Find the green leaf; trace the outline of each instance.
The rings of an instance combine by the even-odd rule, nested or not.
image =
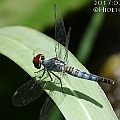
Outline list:
[[[96,82],[88,81],[90,80],[85,80],[68,75],[67,75],[66,79],[62,78],[63,87],[65,91],[66,95],[62,101],[60,103],[60,99],[63,97],[63,93],[60,92],[59,89],[55,89],[51,95],[49,91],[49,87],[45,89],[50,95],[56,103],[58,107],[66,119],[67,120],[99,120],[105,120],[106,118],[110,120],[116,120],[117,118],[111,106],[104,93],[100,87]],[[28,73],[31,77],[34,77],[34,72],[39,70],[34,68],[33,64],[32,63],[33,56],[33,52],[36,48],[40,48],[40,52],[44,54],[46,59],[48,59],[55,56],[54,47],[54,40],[47,36],[35,30],[28,28],[18,26],[20,27],[9,27],[1,28],[0,31],[0,53],[1,53],[6,56],[12,60]],[[87,71],[84,66],[81,65],[73,55],[69,52],[69,65],[70,65],[82,70]],[[51,83],[52,86],[55,83]]]

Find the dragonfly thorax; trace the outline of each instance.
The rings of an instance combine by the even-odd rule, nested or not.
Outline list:
[[[40,54],[36,55],[33,59],[33,63],[36,68],[38,69],[42,68],[41,67],[42,60],[43,62],[45,58],[43,54]]]
[[[51,58],[47,60],[42,61],[41,63],[47,70],[57,72],[61,72],[65,70],[65,64],[66,66],[65,62],[56,57],[52,58]]]

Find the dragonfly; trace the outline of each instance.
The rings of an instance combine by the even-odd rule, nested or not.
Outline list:
[[[47,81],[49,82],[53,81],[52,75],[53,76],[59,80],[61,89],[62,89],[62,92],[64,92],[62,83],[62,79],[65,74],[68,74],[74,77],[76,77],[81,78],[85,80],[89,80],[97,82],[107,83],[109,84],[113,84],[116,82],[113,80],[102,77],[89,73],[86,72],[70,66],[68,64],[68,48],[71,30],[71,28],[69,28],[67,35],[65,29],[63,19],[61,15],[60,11],[57,5],[58,4],[54,4],[54,8],[55,26],[55,52],[56,56],[52,58],[48,59],[45,59],[45,57],[43,54],[39,53],[33,57],[33,63],[35,67],[36,68],[40,70],[39,72],[41,72],[41,76],[39,76],[40,81],[45,75],[47,73],[48,77],[49,75],[50,81]],[[44,85],[45,87],[47,83],[48,82],[45,82],[43,87],[42,87],[33,79],[32,79],[26,83],[16,90],[12,98],[13,104],[16,106],[24,106],[32,102],[38,98],[43,94],[44,90]],[[46,101],[44,103],[39,116],[39,120],[45,120],[50,112],[53,110],[54,103],[50,97],[47,97]],[[64,47],[64,50],[62,46],[61,48],[61,43]],[[55,73],[61,74],[58,76]],[[41,71],[41,67],[42,65],[43,69]]]

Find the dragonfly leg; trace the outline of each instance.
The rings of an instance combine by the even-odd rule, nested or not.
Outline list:
[[[46,70],[47,69],[43,68],[44,72],[43,70],[42,76],[40,76],[41,79],[44,75]]]
[[[44,76],[45,72],[45,68],[42,69],[36,72],[34,72],[36,78],[42,78]],[[42,76],[39,76],[38,72],[39,74],[42,70],[43,71]]]
[[[51,73],[59,80],[61,85],[62,90],[63,94],[64,92],[62,85],[62,82],[60,78],[55,74],[53,72],[49,72]]]
[[[53,80],[48,70],[47,71],[47,72],[51,80],[47,82],[49,82],[53,81]]]
[[[36,72],[34,72],[35,76],[35,78],[39,79],[38,80],[42,78],[44,75],[46,71],[46,69],[44,68]],[[40,73],[42,71],[44,72],[40,75],[37,73]]]

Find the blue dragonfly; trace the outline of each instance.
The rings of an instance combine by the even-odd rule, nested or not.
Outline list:
[[[89,73],[83,71],[73,67],[67,65],[68,63],[68,48],[70,36],[71,29],[70,27],[66,36],[66,33],[63,20],[59,9],[57,5],[55,4],[54,5],[55,26],[55,41],[56,39],[55,46],[55,50],[56,56],[52,58],[45,60],[45,59],[44,55],[40,53],[36,55],[33,59],[33,63],[36,69],[41,69],[41,66],[43,66],[43,69],[39,71],[38,72],[38,73],[41,72],[41,76],[39,76],[40,81],[45,75],[47,72],[49,79],[50,77],[50,81],[54,81],[53,80],[52,76],[59,80],[61,89],[62,89],[62,92],[64,92],[62,85],[62,81],[61,77],[60,77],[55,74],[56,72],[62,74],[59,76],[64,76],[66,73],[75,77],[81,78],[86,80],[90,80],[92,81],[106,83],[110,84],[114,84],[116,82],[113,80],[105,78]],[[26,83],[16,90],[12,98],[13,104],[16,106],[24,106],[30,103],[35,100],[42,95],[44,91],[42,87],[33,79],[32,79]],[[39,119],[40,120],[45,120],[50,112],[53,110],[55,104],[54,103],[50,97],[47,97],[47,98],[40,112]],[[61,44],[66,48],[62,49],[60,44]],[[46,83],[45,81],[44,86],[46,86],[47,82]]]
[[[27,105],[34,101],[41,96],[44,92],[44,87],[46,86],[47,82],[45,82],[43,87],[40,86],[40,83],[38,84],[33,77],[33,79],[32,79],[17,89],[14,94],[12,98],[12,101],[15,106],[19,107]],[[71,29],[70,28],[67,36],[66,38],[66,34],[63,20],[59,9],[57,5],[55,4],[54,3],[54,7],[55,25],[55,40],[58,42],[55,42],[55,48],[56,58],[64,59],[63,60],[67,63],[68,61],[67,57],[68,58],[67,54],[68,50],[68,45],[70,34]],[[42,108],[41,109],[39,117],[39,120],[45,120],[51,111],[55,108],[55,104],[53,100],[48,96],[45,101]],[[38,76],[40,81],[45,76],[46,78],[46,73],[48,73],[48,78],[49,76],[51,82],[53,79],[51,75],[52,73],[60,82],[60,86],[63,93],[62,83],[61,78],[57,76],[54,72],[47,70],[48,69],[44,67],[43,69],[37,72],[35,72],[35,76],[37,73],[41,73],[41,76]],[[42,61],[44,58],[45,57],[41,54],[39,54],[33,58],[33,63],[35,67],[39,69],[41,66],[41,64],[38,64],[37,61],[39,58],[40,56]],[[61,47],[60,43],[65,46],[65,49],[61,49]],[[61,77],[65,74],[64,73],[63,71],[62,75],[59,73]],[[33,53],[34,55],[36,54],[34,53]],[[41,83],[42,85],[43,83],[43,82]]]

